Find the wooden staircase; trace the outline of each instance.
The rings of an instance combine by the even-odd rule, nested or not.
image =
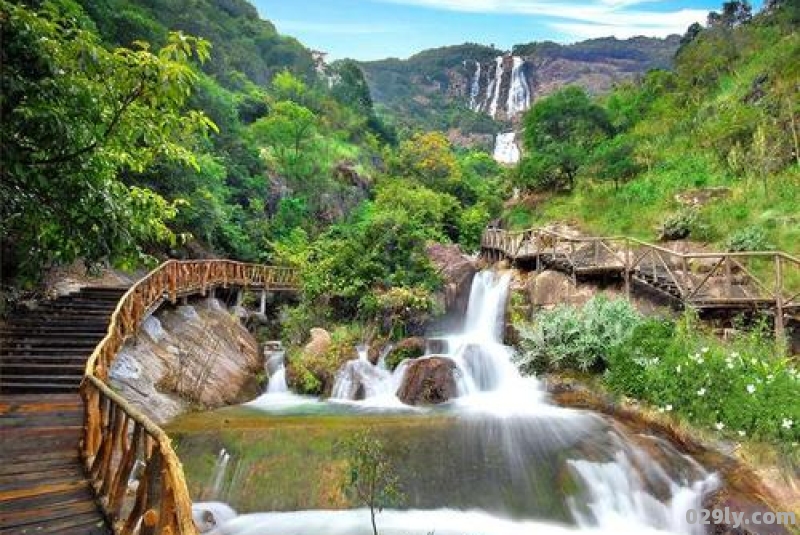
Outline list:
[[[0,394],[27,393],[76,393],[83,377],[87,358],[105,335],[110,317],[117,303],[127,289],[121,288],[86,287],[75,293],[42,303],[38,307],[15,315],[0,331]]]
[[[80,455],[79,445],[83,432],[84,407],[79,391],[87,359],[106,333],[111,315],[126,288],[86,287],[75,293],[42,303],[34,309],[15,314],[0,330],[0,534],[21,534],[108,535],[110,531],[97,503]]]

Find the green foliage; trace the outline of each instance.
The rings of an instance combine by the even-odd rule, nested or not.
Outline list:
[[[375,516],[386,507],[399,505],[404,501],[405,497],[400,487],[398,478],[392,465],[384,444],[370,429],[356,433],[341,442],[339,446],[345,453],[349,468],[348,477],[344,484],[345,489],[352,497],[356,501],[368,507],[370,511],[372,529],[374,535],[378,535]]]
[[[581,88],[573,86],[557,92],[550,96],[536,102],[524,118],[525,131],[524,138],[526,153],[520,166],[518,185],[529,188],[556,189],[572,189],[578,172],[587,159],[588,154],[612,132],[612,127],[605,109],[593,102]]]
[[[726,250],[731,252],[754,251],[765,251],[772,250],[773,246],[769,243],[766,232],[762,229],[754,226],[749,226],[736,231],[726,240]]]
[[[147,43],[135,43],[132,48],[106,49],[78,16],[66,13],[58,2],[46,2],[38,12],[2,1],[3,46],[2,51],[2,143],[4,152],[0,196],[2,207],[2,231],[7,251],[29,277],[45,265],[70,262],[81,256],[88,264],[106,260],[133,265],[142,259],[144,246],[159,243],[175,244],[175,237],[165,224],[174,217],[177,204],[168,202],[149,190],[124,186],[116,176],[122,171],[143,172],[158,158],[197,167],[193,143],[215,125],[202,113],[183,110],[197,77],[189,62],[194,58],[203,61],[209,56],[208,42],[181,34],[170,34],[164,47],[154,52]]]
[[[532,323],[515,325],[519,331],[521,352],[517,355],[517,362],[523,372],[530,374],[561,370],[576,370],[585,371],[602,369],[607,365],[609,352],[629,337],[642,318],[630,303],[622,299],[610,300],[603,296],[593,297],[583,308],[564,305],[537,313]]]
[[[421,335],[429,321],[444,312],[443,308],[429,289],[422,287],[396,287],[383,291],[378,291],[362,300],[362,315],[378,325],[381,333],[395,339],[410,335]]]
[[[632,335],[611,350],[605,380],[617,392],[650,402],[664,412],[673,412],[687,418],[693,423],[716,429],[734,438],[746,437],[781,441],[788,445],[800,439],[800,399],[796,394],[800,385],[800,374],[790,361],[774,355],[774,341],[768,333],[757,331],[743,334],[727,344],[710,335],[704,334],[695,322],[684,320],[677,325],[663,320],[648,320],[635,328]]]

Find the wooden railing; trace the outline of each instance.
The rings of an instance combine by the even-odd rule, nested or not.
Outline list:
[[[677,251],[629,237],[620,236],[604,237],[569,236],[547,229],[533,228],[521,231],[507,231],[500,229],[488,229],[484,232],[481,244],[483,253],[492,259],[506,258],[513,261],[528,260],[535,262],[537,269],[553,267],[574,276],[608,273],[620,274],[625,281],[626,293],[630,294],[632,282],[643,284],[687,306],[703,309],[716,308],[767,308],[774,311],[776,335],[783,340],[784,332],[784,313],[788,311],[800,311],[800,291],[786,282],[790,273],[794,281],[800,281],[800,259],[781,251],[696,253]],[[753,266],[760,263],[761,270],[755,270]]]
[[[293,290],[297,284],[297,275],[294,269],[241,263],[223,260],[201,261],[168,261],[144,277],[124,294],[112,315],[107,334],[95,349],[87,362],[81,393],[85,406],[84,433],[81,450],[93,487],[115,533],[129,535],[195,535],[197,531],[192,520],[191,503],[181,465],[165,432],[106,385],[110,367],[126,339],[134,335],[145,318],[167,299],[175,303],[178,297],[196,294],[205,295],[209,289],[219,287],[260,288],[266,290]]]

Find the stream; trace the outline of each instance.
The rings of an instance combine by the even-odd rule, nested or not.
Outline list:
[[[630,433],[598,414],[551,405],[539,380],[521,377],[512,360],[512,350],[501,342],[510,277],[485,270],[474,278],[463,331],[440,339],[434,349],[455,361],[458,397],[434,408],[405,406],[395,394],[403,380],[408,361],[391,373],[380,360],[376,366],[367,361],[365,348],[339,372],[331,399],[321,400],[293,395],[286,386],[282,358],[267,364],[274,370],[266,393],[247,405],[181,418],[170,427],[189,481],[197,521],[206,532],[216,535],[369,535],[372,531],[368,509],[352,509],[340,490],[346,467],[335,441],[355,430],[369,428],[385,442],[405,495],[402,507],[377,514],[378,531],[383,534],[489,535],[586,533],[591,534],[638,534],[659,533],[700,535],[704,528],[686,522],[686,510],[700,508],[705,496],[720,487],[719,478],[657,436]]]

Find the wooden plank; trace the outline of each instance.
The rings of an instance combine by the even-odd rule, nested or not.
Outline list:
[[[11,489],[7,491],[0,490],[0,502],[15,500],[37,496],[61,493],[81,489],[89,489],[89,483],[85,480],[75,480],[71,481],[65,481],[52,484],[45,484],[30,486],[23,488],[15,489]]]
[[[94,501],[83,499],[74,499],[68,502],[51,505],[36,506],[22,511],[9,512],[4,509],[0,511],[0,528],[5,528],[15,526],[22,526],[33,523],[37,523],[41,524],[49,521],[67,518],[85,513],[98,513],[98,508]]]

